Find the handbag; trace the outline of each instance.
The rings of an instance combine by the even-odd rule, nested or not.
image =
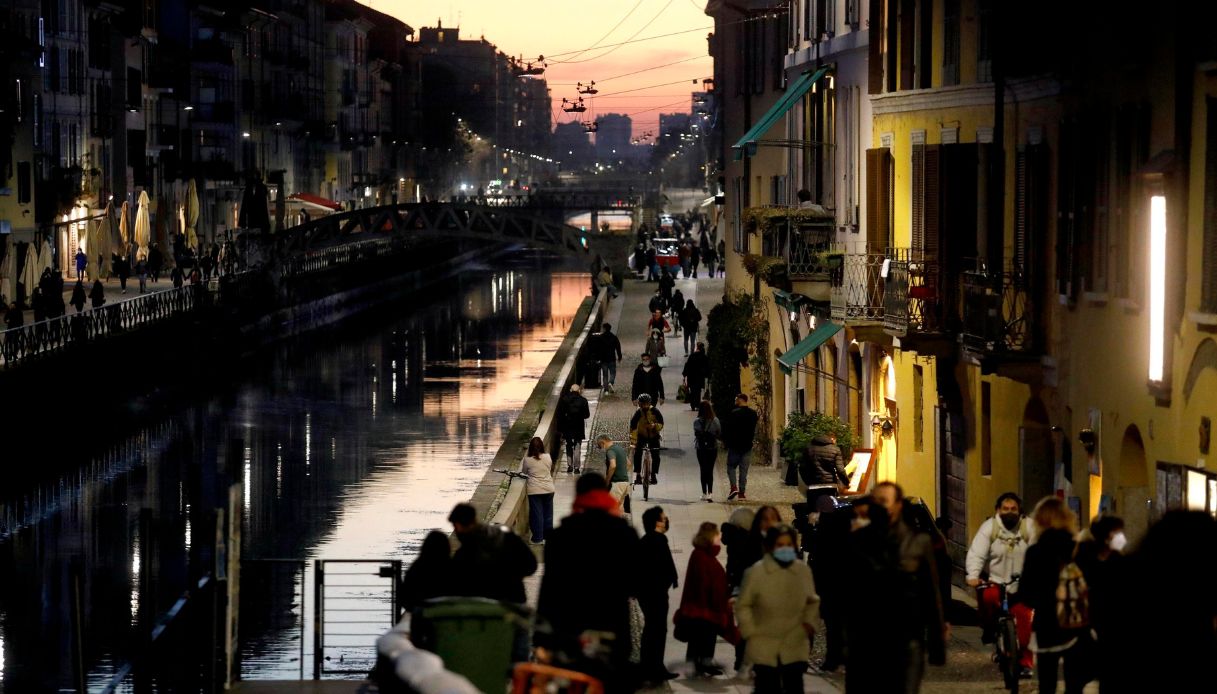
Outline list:
[[[687,644],[692,637],[690,619],[682,615],[678,612],[674,617],[673,637],[678,641]]]
[[[676,399],[681,402],[686,402],[688,398],[689,394],[689,390],[687,385],[682,383],[678,388]]]

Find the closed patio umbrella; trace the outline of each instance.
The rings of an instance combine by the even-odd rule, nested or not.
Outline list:
[[[11,304],[15,299],[15,285],[17,277],[16,258],[16,249],[14,244],[9,244],[7,251],[0,265],[0,296],[6,304]]]
[[[109,279],[111,270],[111,257],[114,241],[114,221],[112,207],[112,203],[108,203],[97,229],[98,242],[96,251],[90,251],[90,255],[99,263],[98,276]]]
[[[197,252],[198,246],[197,226],[200,213],[200,207],[195,179],[191,179],[188,184],[185,204],[186,245]]]
[[[38,257],[38,244],[36,242],[28,244],[25,259],[20,277],[20,282],[24,285],[27,302],[32,295],[33,291],[38,285],[41,269]]]
[[[130,241],[130,233],[131,229],[130,224],[129,202],[124,202],[121,208],[118,231],[120,240],[119,255],[125,257]]]
[[[151,236],[151,222],[149,214],[149,197],[146,191],[141,191],[138,200],[138,208],[135,215],[134,238],[137,246],[136,255],[137,260],[147,258]]]
[[[47,270],[52,269],[52,250],[49,240],[44,239],[41,250],[39,254],[38,278],[41,279],[42,273]]]

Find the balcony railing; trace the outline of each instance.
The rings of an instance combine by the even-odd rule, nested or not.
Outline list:
[[[887,331],[899,335],[914,333],[928,334],[941,332],[943,312],[942,280],[939,264],[935,261],[928,261],[920,254],[908,248],[893,248],[888,250],[887,257],[891,260],[884,289],[884,326]]]
[[[999,273],[979,271],[963,273],[963,315],[962,336],[964,347],[978,352],[995,354],[1008,353],[1032,353],[1038,348],[1031,297],[1025,272],[1016,270],[1007,270]]]
[[[848,323],[883,322],[885,311],[885,279],[883,275],[884,263],[887,259],[887,253],[838,253],[829,255],[830,266],[840,262],[831,272],[831,317],[834,321]]]
[[[771,205],[758,208],[750,208],[747,212],[753,219],[762,236],[762,255],[786,258],[789,277],[794,281],[825,278],[829,270],[825,262],[825,255],[829,252],[834,231],[832,214],[822,209],[803,209],[789,206]]]

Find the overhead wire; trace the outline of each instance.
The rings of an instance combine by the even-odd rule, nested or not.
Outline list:
[[[634,40],[635,38],[663,15],[669,7],[673,4],[674,0],[668,0],[664,7],[650,20],[624,42],[618,45],[612,46],[603,46],[600,48],[609,48],[605,52],[591,58],[586,58],[578,60],[555,61],[564,64],[576,64],[595,61],[601,59],[614,52],[623,46]]]
[[[643,0],[638,0],[638,2],[614,26],[599,39],[589,47],[577,53],[575,57],[578,57],[598,47],[600,43],[606,39],[630,17],[642,4]],[[554,61],[557,63],[563,63],[571,61]]]

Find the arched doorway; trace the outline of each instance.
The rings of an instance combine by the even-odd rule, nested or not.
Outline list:
[[[1055,470],[1054,449],[1048,413],[1042,401],[1034,395],[1025,406],[1022,425],[1020,429],[1019,467],[1020,475],[1020,492],[1027,506],[1031,507],[1041,499],[1054,493],[1054,474]]]
[[[1117,504],[1115,512],[1125,520],[1125,532],[1131,542],[1143,537],[1148,527],[1150,518],[1150,492],[1146,453],[1141,435],[1136,425],[1129,425],[1124,433],[1120,449],[1116,496]]]

